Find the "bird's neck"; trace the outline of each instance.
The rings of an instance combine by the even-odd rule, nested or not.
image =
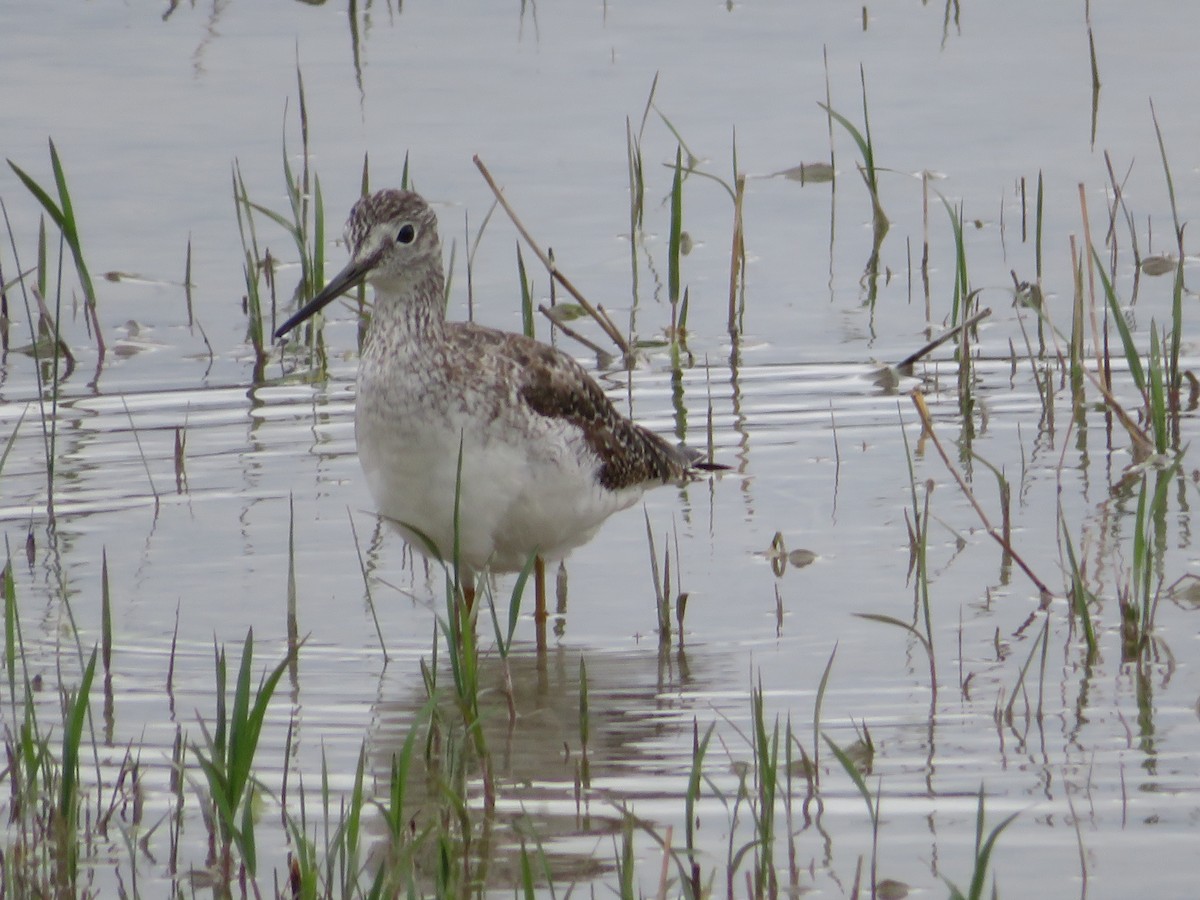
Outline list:
[[[429,274],[419,280],[402,279],[375,282],[375,305],[371,328],[372,338],[391,343],[401,343],[415,349],[428,344],[434,344],[443,339],[445,324],[445,300],[444,277],[438,272]]]

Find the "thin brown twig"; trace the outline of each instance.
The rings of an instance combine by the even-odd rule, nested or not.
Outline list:
[[[1052,593],[1045,583],[1036,575],[1020,555],[996,528],[991,523],[972,491],[951,461],[935,432],[929,411],[922,394],[914,389],[910,394],[926,433],[930,438],[943,462],[972,506],[987,532],[1017,564],[1039,591],[1043,602],[1051,597]]]
[[[537,310],[549,320],[551,324],[565,335],[582,344],[600,358],[611,359],[611,354],[603,347],[594,341],[590,341],[569,325],[565,325],[555,317],[552,308],[540,303]]]
[[[556,318],[551,308],[541,303],[538,307],[538,311],[549,320],[551,324],[569,337],[582,344],[598,356],[609,357],[608,352],[592,341],[572,329]]]
[[[628,356],[630,351],[629,344],[612,323],[589,302],[562,273],[532,237],[509,204],[487,168],[478,155],[474,155],[473,160],[499,203],[505,211],[521,236],[539,259],[551,277],[559,283],[599,325],[618,347],[624,356]]]
[[[1124,427],[1135,447],[1135,459],[1154,454],[1156,450],[1154,443],[1121,405],[1113,394],[1102,381],[1088,366],[1084,365],[1081,369],[1083,373],[1102,396],[1108,408],[1112,410],[1119,422]],[[1039,317],[1049,328],[1052,343],[1060,360],[1062,359],[1062,352],[1059,346],[1059,333],[1043,309],[1037,309],[1036,312]],[[1094,248],[1090,248],[1094,265],[1100,263]]]
[[[991,307],[987,307],[979,311],[958,325],[948,330],[896,364],[894,368],[898,370],[904,370],[948,340],[969,328],[973,327],[992,313]]]
[[[673,830],[673,826],[667,824],[665,837],[663,842],[659,884],[657,896],[660,900],[666,900],[670,883],[669,879]]]

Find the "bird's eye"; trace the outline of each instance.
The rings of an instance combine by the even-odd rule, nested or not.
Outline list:
[[[415,229],[411,223],[406,223],[400,227],[397,234],[396,241],[401,244],[408,244],[412,243],[416,235]]]

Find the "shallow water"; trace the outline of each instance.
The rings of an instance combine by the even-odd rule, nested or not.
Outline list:
[[[1094,141],[1088,35],[1083,10],[1029,2],[972,7],[868,8],[869,22],[843,3],[567,8],[359,8],[353,34],[343,8],[232,3],[158,10],[91,4],[54,23],[31,6],[0,12],[3,154],[48,184],[47,135],[62,155],[110,349],[102,365],[69,292],[60,319],[78,361],[54,410],[40,408],[21,293],[9,289],[9,349],[0,362],[0,439],[17,433],[0,475],[0,510],[20,608],[26,667],[45,681],[38,709],[57,722],[57,685],[78,683],[78,651],[99,641],[103,559],[114,613],[110,716],[93,703],[102,780],[132,745],[142,758],[148,820],[167,813],[170,746],[213,716],[213,644],[234,650],[253,627],[259,667],[280,660],[287,649],[289,533],[295,537],[296,629],[308,638],[269,712],[258,774],[275,791],[283,774],[348,791],[364,743],[374,790],[386,792],[388,761],[425,699],[419,662],[431,658],[442,580],[377,524],[354,455],[352,416],[356,326],[345,309],[330,314],[328,379],[275,354],[256,383],[243,310],[242,257],[228,178],[236,158],[253,200],[284,210],[281,134],[298,168],[297,56],[331,237],[358,191],[365,152],[374,186],[398,183],[406,152],[417,187],[437,204],[445,244],[455,243],[451,316],[466,315],[466,232],[473,238],[492,201],[470,158],[477,151],[572,280],[646,340],[667,328],[667,207],[676,139],[653,111],[645,123],[646,235],[631,262],[625,127],[637,129],[656,73],[655,103],[708,171],[729,181],[735,128],[738,168],[747,174],[745,332],[734,342],[725,328],[732,205],[718,183],[692,175],[685,185],[690,364],[674,379],[665,350],[648,349],[635,370],[603,373],[612,396],[647,426],[703,446],[710,403],[716,454],[732,471],[682,490],[662,489],[612,521],[569,561],[568,604],[547,658],[536,657],[527,619],[509,666],[522,717],[507,733],[494,648],[483,666],[502,823],[528,815],[543,838],[556,883],[615,884],[613,836],[623,805],[680,845],[694,726],[717,725],[698,813],[701,868],[723,894],[729,852],[748,839],[745,809],[731,840],[729,800],[750,757],[750,689],[762,683],[768,720],[790,721],[808,753],[821,674],[834,653],[820,727],[842,747],[865,725],[877,746],[867,783],[881,797],[877,874],[932,892],[969,882],[978,789],[985,788],[989,826],[1018,813],[998,842],[990,871],[1008,896],[1187,896],[1200,780],[1195,602],[1164,587],[1199,572],[1191,524],[1197,467],[1187,451],[1159,527],[1157,643],[1140,661],[1122,659],[1117,594],[1132,568],[1137,486],[1128,436],[1106,418],[1094,392],[1078,418],[1059,374],[1049,419],[1024,354],[1037,322],[1012,302],[1012,276],[1033,280],[1036,177],[1044,175],[1043,277],[1050,317],[1064,333],[1070,326],[1071,238],[1082,248],[1081,183],[1097,247],[1108,229],[1108,150],[1144,255],[1172,250],[1172,220],[1148,96],[1161,124],[1182,222],[1198,205],[1191,9],[1092,5],[1100,90]],[[856,788],[822,745],[820,810],[794,808],[796,886],[842,896],[873,847],[869,816]],[[962,208],[969,279],[993,314],[979,330],[972,459],[953,445],[962,423],[950,346],[897,382],[880,374],[940,330],[950,314],[955,262],[949,218],[935,192],[923,220],[921,170],[940,173],[930,185]],[[826,78],[835,108],[861,123],[861,63],[889,231],[872,282],[870,209],[847,134],[835,129],[837,187],[772,174],[829,157]],[[994,465],[1012,482],[1013,546],[1058,596],[1043,613],[1034,587],[989,538],[921,428],[908,391],[924,390],[939,434],[990,517],[1000,519]],[[497,212],[474,255],[471,279],[477,320],[520,328],[513,230]],[[860,612],[913,622],[918,610],[908,544],[914,479],[919,507],[932,480],[929,574],[938,693],[932,704],[926,651],[909,633]],[[658,649],[646,521],[688,600],[684,648]],[[1096,603],[1101,653],[1090,662],[1068,616],[1060,509]],[[0,185],[24,269],[35,257],[38,207],[6,166]],[[1142,276],[1126,318],[1144,349],[1151,323],[1169,322],[1172,279]],[[579,662],[590,679],[592,788],[577,800]],[[262,220],[258,240],[276,256],[281,311],[299,274],[290,238]],[[106,891],[129,879],[130,857],[118,840],[95,859],[95,882]],[[282,868],[287,840],[275,810],[263,817],[260,873]],[[154,896],[170,881],[161,842],[138,858],[141,891]],[[489,885],[512,884],[514,837],[497,828]],[[1118,218],[1118,291],[1128,304],[1134,273],[1128,225]],[[661,851],[639,836],[637,877],[645,892],[657,890]],[[204,866],[203,826],[192,802],[180,866]],[[768,551],[777,532],[787,550],[812,551],[812,565],[774,570]],[[1185,293],[1184,369],[1197,367],[1195,295]],[[53,526],[41,427],[55,421]],[[1127,409],[1138,405],[1126,366],[1118,359],[1114,390]],[[193,325],[181,281],[191,239]],[[928,296],[919,269],[925,234],[931,243]],[[18,268],[7,245],[0,251],[5,283]],[[775,851],[782,883],[790,882],[783,838]],[[1196,425],[1190,408],[1181,418],[1185,447]],[[559,345],[593,365],[586,350],[559,336]],[[502,611],[513,581],[501,578],[495,589]],[[345,257],[331,241],[330,272]]]

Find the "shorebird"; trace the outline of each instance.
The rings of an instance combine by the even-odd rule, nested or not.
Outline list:
[[[353,206],[344,233],[351,260],[321,291],[274,332],[278,339],[363,280],[374,288],[374,304],[357,373],[355,432],[359,459],[378,512],[399,529],[411,546],[425,555],[456,563],[468,604],[479,572],[521,571],[535,555],[536,619],[541,643],[546,615],[543,563],[560,559],[592,538],[608,516],[635,503],[650,486],[691,481],[706,464],[622,415],[583,367],[564,352],[525,336],[465,322],[447,321],[442,251],[434,211],[417,193],[388,189],[363,197]]]

